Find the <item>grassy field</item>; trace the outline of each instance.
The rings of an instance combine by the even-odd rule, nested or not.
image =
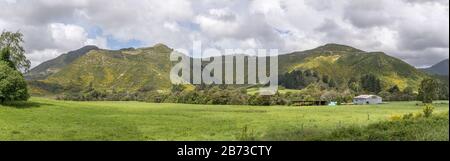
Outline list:
[[[377,123],[372,124],[366,127],[347,127],[335,130],[330,134],[323,136],[318,136],[318,139],[323,140],[345,140],[368,141],[406,141],[411,140],[432,141],[436,141],[449,140],[449,116],[448,112],[446,113],[441,113],[435,114],[430,117],[419,117],[403,118],[398,120],[384,121]]]
[[[30,101],[3,106],[0,105],[0,140],[243,140],[308,140],[313,139],[317,136],[324,136],[331,135],[333,131],[349,127],[363,128],[370,124],[374,124],[388,120],[390,116],[422,111],[422,106],[416,106],[416,102],[394,102],[380,105],[321,107],[299,107],[277,106],[266,107],[250,106],[189,105],[179,104],[155,104],[136,102],[82,102],[58,101],[50,99],[33,97]],[[435,104],[435,113],[449,111],[448,101]],[[448,123],[446,128],[448,141]]]

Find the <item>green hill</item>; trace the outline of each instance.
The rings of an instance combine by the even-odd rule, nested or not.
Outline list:
[[[105,50],[94,48],[88,48],[89,50],[83,48],[76,52],[71,52],[49,61],[33,69],[30,75],[42,73],[41,77],[31,77],[30,85],[32,93],[42,95],[61,93],[69,90],[78,91],[88,88],[114,92],[157,91],[168,91],[171,87],[169,74],[173,64],[169,59],[171,49],[164,45],[160,44],[149,48],[113,50]],[[329,44],[310,50],[281,55],[279,57],[279,75],[296,70],[312,70],[316,72],[321,76],[325,75],[335,80],[338,85],[347,85],[348,80],[352,78],[359,78],[364,75],[369,74],[377,76],[382,82],[383,88],[386,89],[396,85],[401,89],[408,87],[417,88],[421,80],[428,76],[410,65],[396,58],[387,55],[381,52],[366,52],[349,46],[334,44]]]
[[[92,50],[98,50],[99,48],[95,46],[86,46],[77,50],[69,52],[65,54],[63,54],[55,58],[45,62],[35,67],[25,74],[25,78],[29,80],[39,80],[47,78],[50,75],[56,73],[64,67],[70,64],[77,59]]]
[[[449,74],[449,59],[445,59],[447,60],[444,60],[434,65],[429,68],[421,69],[422,70],[426,72],[431,74],[435,74],[439,75],[448,76]]]
[[[92,50],[65,66],[57,72],[49,76],[43,80],[38,80],[30,81],[32,93],[45,95],[49,90],[52,93],[58,93],[70,90],[75,91],[80,91],[89,87],[100,90],[120,92],[130,92],[140,90],[166,90],[170,88],[171,84],[169,78],[169,73],[172,65],[169,60],[171,49],[164,45],[159,44],[149,48],[131,49],[126,49],[115,51],[98,49]]]
[[[358,78],[369,73],[376,76],[382,81],[383,88],[389,88],[396,84],[401,89],[408,87],[416,88],[424,77],[428,76],[412,66],[399,59],[389,56],[381,52],[367,52],[344,45],[332,44],[328,44],[317,48],[301,52],[296,52],[280,56],[279,59],[280,73],[289,72],[295,70],[304,70],[309,69],[318,72],[322,75],[327,75],[335,80],[339,84],[347,83],[350,78]]]

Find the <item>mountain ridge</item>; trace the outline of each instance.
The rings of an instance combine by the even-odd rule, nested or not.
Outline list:
[[[49,75],[43,79],[34,79],[40,83],[57,85],[59,89],[74,86],[81,89],[94,88],[104,90],[124,92],[148,90],[169,91],[171,86],[169,75],[172,65],[176,63],[170,61],[170,53],[174,50],[163,44],[157,44],[152,47],[134,49],[134,48],[115,50],[96,49],[83,54],[71,63],[62,65],[63,67],[56,72]],[[349,80],[353,78],[359,78],[365,75],[371,74],[381,78],[384,90],[396,85],[402,90],[408,87],[416,89],[420,83],[421,80],[428,77],[427,75],[399,59],[388,55],[382,52],[368,52],[345,45],[335,44],[327,44],[313,49],[285,54],[279,55],[279,75],[297,70],[312,70],[329,77],[335,80],[339,86],[346,86]],[[42,89],[36,89],[35,91],[42,93]]]
[[[59,56],[53,59],[51,59],[40,64],[33,68],[28,72],[24,75],[27,80],[37,80],[44,79],[48,76],[57,72],[66,65],[71,63],[78,58],[86,54],[90,51],[92,50],[96,50],[100,49],[96,46],[92,45],[88,45],[79,49],[62,54]]]
[[[351,47],[344,50],[333,49],[333,51],[327,50],[323,50],[323,48],[329,49],[330,45],[326,45],[314,49],[287,54],[283,57],[279,57],[279,62],[285,62],[285,64],[281,65],[281,71],[306,70],[313,70],[331,77],[340,81],[339,83],[344,84],[353,77],[357,78],[367,74],[373,74],[381,78],[386,88],[396,85],[403,89],[409,86],[417,86],[423,78],[428,77],[424,74],[417,70],[411,65],[397,58],[388,55],[383,52],[366,52],[362,50]],[[342,45],[338,48],[347,47]]]
[[[448,76],[449,74],[449,60],[448,58],[446,59],[441,61],[436,64],[435,64],[428,68],[421,69],[419,69],[431,74],[435,74],[439,75]]]

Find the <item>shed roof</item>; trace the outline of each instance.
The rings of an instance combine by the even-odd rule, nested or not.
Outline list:
[[[360,95],[354,98],[361,98],[365,99],[372,98],[382,98],[376,95]]]

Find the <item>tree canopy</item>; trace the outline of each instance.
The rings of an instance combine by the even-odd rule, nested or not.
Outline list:
[[[10,56],[11,58],[11,54],[10,51],[8,47],[4,48],[0,51],[0,61],[4,61],[8,66],[14,69],[16,69],[16,67],[14,63],[13,61],[12,63]]]
[[[369,74],[362,77],[361,78],[361,84],[363,89],[369,92],[371,92],[375,94],[378,94],[382,89],[381,85],[381,81],[375,76],[371,74]]]
[[[25,80],[23,76],[19,71],[9,67],[8,63],[0,60],[0,103],[2,103],[6,101],[24,101],[28,99],[29,95],[27,89],[27,85]]]
[[[23,38],[23,34],[19,32],[15,32],[3,31],[0,36],[0,49],[2,50],[6,48],[10,51],[9,58],[12,63],[13,63],[16,69],[25,71],[25,72],[29,70],[31,63],[26,57],[25,54],[25,50],[22,45],[23,41],[24,42]]]
[[[438,89],[439,85],[437,81],[433,79],[426,79],[421,82],[421,84],[419,90],[418,100],[422,101],[424,103],[432,103],[433,99],[434,99],[437,97]]]
[[[0,103],[7,101],[26,101],[30,97],[27,88],[27,84],[20,70],[28,71],[30,65],[30,61],[26,59],[24,50],[22,46],[23,40],[23,35],[19,32],[14,33],[10,32],[3,32],[0,36]]]

